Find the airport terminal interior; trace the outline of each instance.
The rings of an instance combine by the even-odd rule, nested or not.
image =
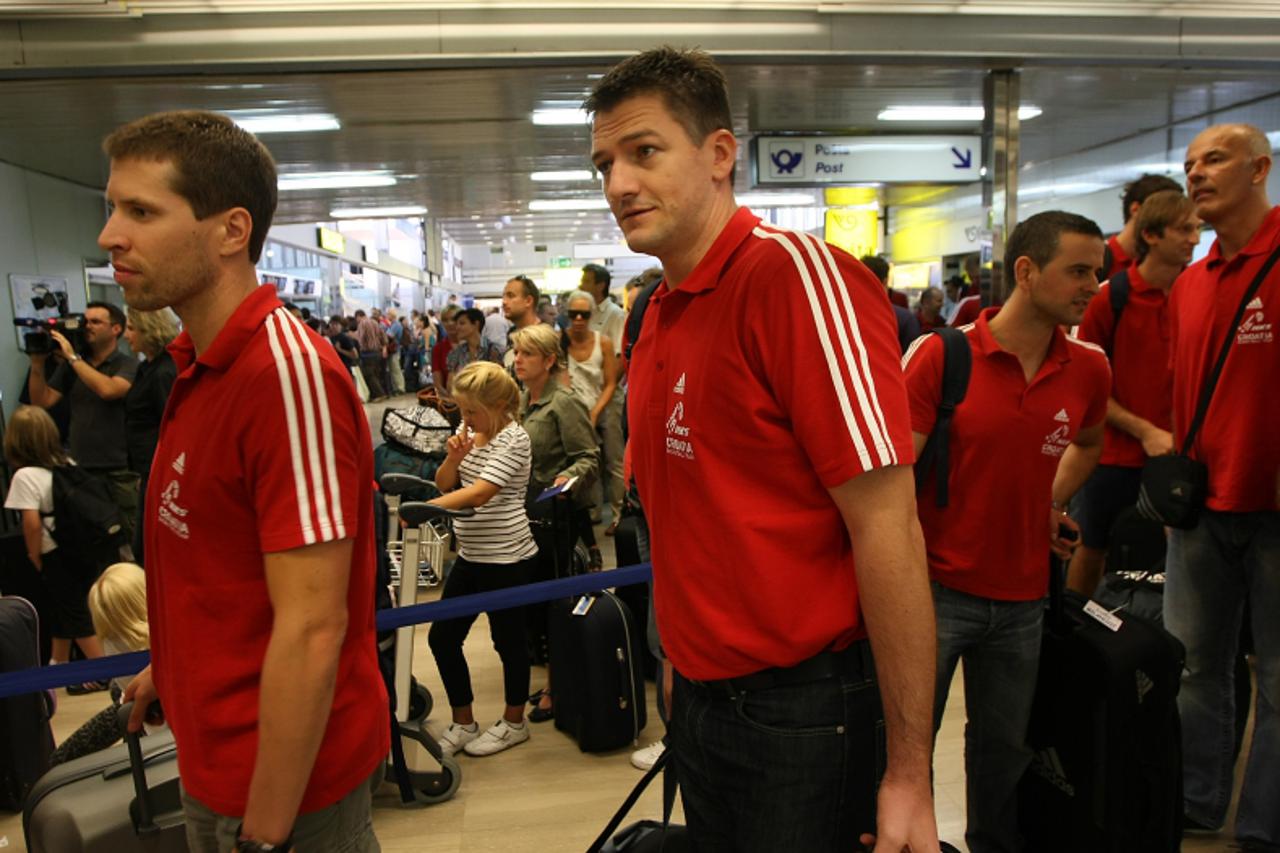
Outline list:
[[[738,148],[735,197],[772,225],[811,232],[857,256],[880,255],[892,264],[889,285],[916,306],[923,292],[964,274],[969,257],[989,274],[1014,223],[1047,209],[1089,216],[1109,235],[1123,228],[1122,188],[1145,173],[1183,181],[1186,145],[1209,124],[1247,121],[1280,146],[1280,2],[992,0],[705,0],[633,2],[454,0],[1,0],[0,13],[0,266],[13,298],[0,298],[0,323],[83,311],[86,301],[124,302],[97,236],[106,220],[104,136],[126,121],[164,110],[201,109],[223,112],[258,135],[278,162],[280,199],[258,272],[282,297],[319,318],[362,310],[439,311],[454,303],[494,310],[507,280],[526,274],[548,295],[575,290],[586,263],[609,268],[615,289],[657,262],[627,249],[590,161],[591,130],[581,102],[612,65],[634,53],[663,44],[706,49],[725,69]],[[603,754],[587,754],[551,723],[534,724],[529,742],[490,758],[461,757],[462,779],[455,797],[435,805],[404,809],[389,785],[375,799],[374,827],[387,852],[585,850],[640,776],[628,756],[663,734],[650,682],[647,726],[633,745]],[[940,835],[964,851],[964,695],[957,680],[937,743],[934,786]],[[502,671],[482,617],[467,642],[482,724],[501,713]],[[28,374],[19,333],[0,342],[0,408],[11,419]],[[53,729],[59,741],[102,708],[105,693],[69,697],[60,689]],[[437,699],[429,727],[444,725],[444,692],[421,627],[416,635],[415,674]],[[0,812],[0,849],[25,850],[20,815]],[[366,404],[376,445],[384,409],[415,405],[411,394]],[[1228,831],[1185,840],[1184,851],[1225,851],[1233,839]],[[661,817],[660,784],[643,796],[628,820]],[[607,570],[616,567],[608,507],[596,530]],[[37,286],[64,297],[55,309],[34,309],[22,298]],[[12,513],[3,513],[0,542],[22,538]],[[8,547],[0,591],[20,572]],[[1205,227],[1195,257],[1205,256],[1215,236]],[[1280,198],[1280,176],[1268,181],[1271,201]]]

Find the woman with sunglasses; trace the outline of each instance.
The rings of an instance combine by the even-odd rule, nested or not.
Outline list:
[[[606,336],[589,328],[596,300],[584,291],[573,291],[566,302],[569,327],[565,335],[565,346],[571,389],[587,407],[591,425],[599,434],[602,426],[600,420],[617,388],[619,379],[619,365],[612,341]],[[589,568],[594,572],[602,568],[603,560],[590,523],[581,524],[583,541],[589,548]],[[590,522],[588,511],[583,508],[582,512]]]

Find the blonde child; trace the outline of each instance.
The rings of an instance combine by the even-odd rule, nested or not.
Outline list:
[[[120,654],[149,649],[149,629],[147,619],[145,574],[138,565],[131,563],[117,563],[108,567],[91,587],[88,596],[88,605],[94,628],[107,654]],[[119,698],[132,676],[113,679],[111,687],[112,702],[77,730],[54,752],[51,763],[55,765],[111,746],[121,737],[116,715]]]
[[[500,365],[480,360],[468,365],[452,378],[451,391],[463,417],[460,428],[449,440],[446,459],[437,472],[436,484],[445,494],[432,502],[450,508],[475,508],[475,515],[455,521],[454,530],[459,543],[458,557],[444,587],[442,598],[493,591],[528,583],[537,551],[525,512],[525,497],[531,469],[531,447],[528,434],[515,420],[520,395],[516,383]],[[488,613],[493,643],[503,663],[505,707],[503,718],[481,733],[472,711],[473,692],[462,646],[476,616],[436,622],[429,632],[429,642],[452,708],[452,722],[439,741],[446,754],[490,755],[526,741],[530,735],[523,716],[530,676],[523,607]]]

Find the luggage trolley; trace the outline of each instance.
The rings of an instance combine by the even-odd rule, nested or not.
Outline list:
[[[455,758],[443,756],[436,739],[425,731],[424,724],[433,704],[429,692],[412,678],[413,644],[416,625],[409,625],[396,629],[394,679],[396,703],[395,713],[415,801],[421,804],[439,803],[449,799],[456,793],[461,781],[461,769]],[[471,516],[475,510],[452,510],[421,502],[401,502],[401,496],[431,484],[420,478],[404,474],[385,474],[380,482],[393,523],[399,529],[401,519],[405,524],[398,543],[403,565],[420,565],[425,558],[429,568],[438,573],[445,557],[449,518]],[[397,606],[410,606],[417,603],[418,583],[404,583],[405,573],[401,571],[395,599]]]
[[[399,510],[405,492],[438,491],[433,483],[412,475],[397,473],[387,473],[379,482],[387,509],[387,525],[386,548],[389,559],[390,582],[398,587],[404,562],[404,539],[401,533]],[[420,530],[417,580],[419,588],[430,588],[441,583],[448,531],[446,527],[428,524]],[[392,491],[395,487],[401,491]]]

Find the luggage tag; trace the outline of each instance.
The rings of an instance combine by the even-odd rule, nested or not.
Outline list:
[[[1083,612],[1091,617],[1108,629],[1113,632],[1118,632],[1124,621],[1095,601],[1091,600],[1084,605]]]
[[[588,595],[583,595],[577,602],[572,610],[572,616],[582,617],[586,615],[594,604],[596,597]]]

